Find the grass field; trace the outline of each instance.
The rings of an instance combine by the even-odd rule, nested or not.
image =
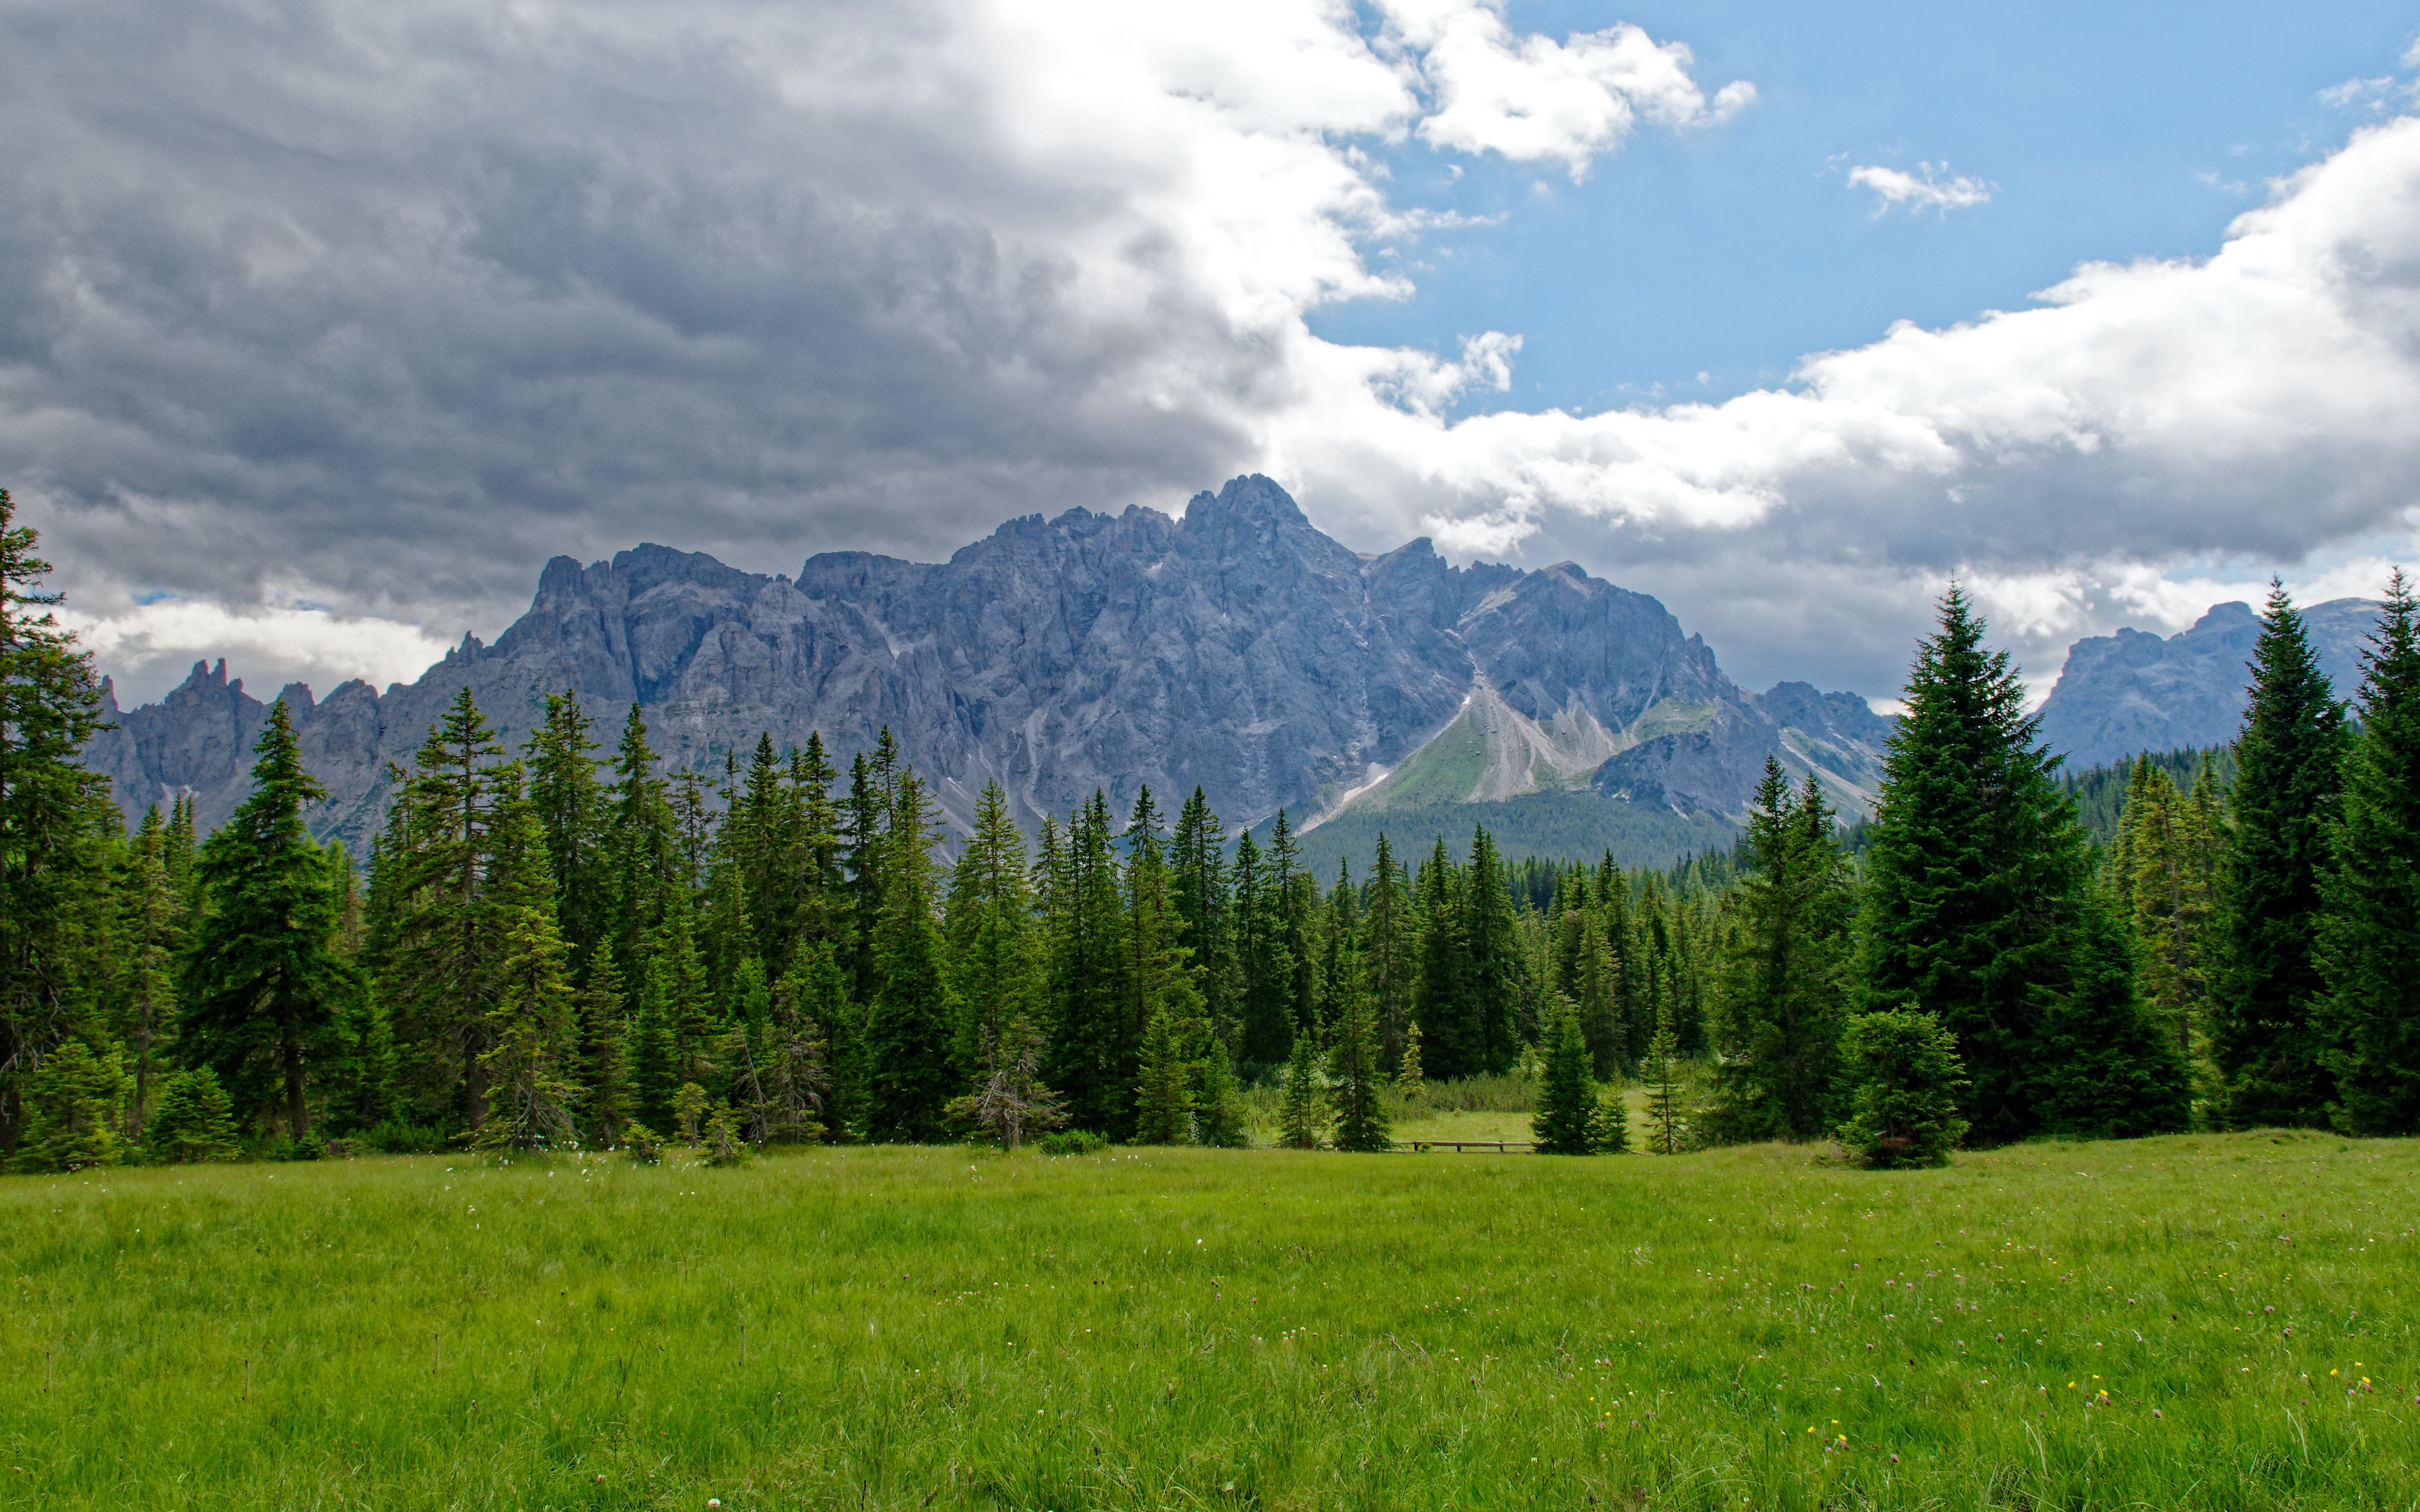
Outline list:
[[[1069,1159],[890,1148],[785,1154],[731,1170],[568,1160],[495,1167],[435,1156],[1,1180],[0,1504],[46,1507],[2411,1507],[2420,1503],[2420,1146],[2288,1134],[2019,1147],[1916,1175],[1859,1173],[1802,1149],[1752,1148],[1669,1159],[1124,1150]]]

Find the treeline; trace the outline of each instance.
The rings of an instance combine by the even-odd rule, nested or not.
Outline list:
[[[1024,835],[994,785],[946,863],[931,792],[887,734],[841,770],[816,737],[706,773],[664,770],[635,706],[607,750],[573,694],[553,694],[527,744],[506,751],[466,690],[389,786],[394,805],[364,867],[309,837],[300,817],[318,798],[282,706],[272,707],[244,806],[205,840],[183,804],[126,832],[102,780],[73,764],[99,715],[90,666],[47,612],[30,531],[0,528],[0,1140],[24,1168],[315,1149],[334,1137],[386,1149],[653,1146],[675,1134],[731,1158],[756,1143],[1063,1136],[1226,1145],[1245,1140],[1239,1085],[1277,1085],[1281,1143],[1383,1149],[1391,1111],[1426,1081],[1523,1070],[1538,1078],[1540,1147],[1567,1151],[1839,1134],[1874,1164],[1925,1163],[1958,1143],[2287,1122],[2384,1134],[2420,1131],[2420,1042],[2410,985],[2420,964],[2420,656],[2402,578],[2391,589],[2355,719],[2329,697],[2289,601],[2273,594],[2232,783],[2210,759],[2184,783],[2156,760],[2136,764],[2113,842],[2097,846],[2054,759],[2037,747],[2019,683],[1955,588],[1916,656],[1876,816],[1844,835],[1820,786],[1769,766],[1741,847],[1666,872],[1502,859],[1483,827],[1458,862],[1440,839],[1414,858],[1381,841],[1369,875],[1311,876],[1287,821],[1232,837],[1198,789],[1170,815],[1148,790],[1119,813],[1101,795]],[[1634,1139],[1618,1088],[1646,1083],[1648,1126]]]

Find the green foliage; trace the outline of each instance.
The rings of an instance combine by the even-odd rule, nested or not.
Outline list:
[[[1426,1088],[1426,1077],[1420,1051],[1421,1033],[1417,1022],[1407,1020],[1402,1054],[1396,1077],[1398,1094],[1408,1103],[1423,1099]]]
[[[1959,1102],[1969,1087],[1954,1036],[1933,1014],[1894,1010],[1857,1014],[1850,1020],[1843,1042],[1844,1068],[1852,1087],[1851,1114],[1839,1131],[1839,1138],[1860,1164],[1874,1169],[1941,1165],[1965,1134],[1968,1126],[1960,1114]]]
[[[1099,1153],[1109,1147],[1108,1139],[1095,1131],[1080,1129],[1069,1129],[1044,1134],[1036,1142],[1036,1148],[1043,1154],[1052,1156],[1078,1156]]]
[[[1153,1011],[1143,1041],[1135,1095],[1136,1110],[1133,1138],[1137,1144],[1161,1145],[1181,1144],[1189,1141],[1193,1125],[1193,1066],[1185,1056],[1169,1011],[1163,1007]]]
[[[1385,1151],[1391,1148],[1391,1121],[1385,1096],[1387,1078],[1380,1063],[1380,1044],[1374,1007],[1356,984],[1341,1008],[1330,1062],[1329,1103],[1334,1121],[1333,1147],[1345,1151]]]
[[[189,1054],[212,1067],[248,1106],[273,1106],[283,1117],[289,1138],[301,1139],[309,1132],[308,1075],[316,1059],[334,1049],[334,1031],[362,986],[357,972],[335,950],[344,882],[302,825],[302,810],[324,798],[325,791],[303,768],[298,743],[282,699],[272,705],[256,748],[252,794],[201,848],[195,875],[202,902],[184,960],[180,988]]]
[[[1598,1149],[1597,1122],[1600,1103],[1577,1009],[1568,997],[1559,996],[1548,1019],[1544,1036],[1544,1067],[1532,1127],[1536,1151],[1546,1154],[1589,1154]]]
[[[1643,1148],[1647,1152],[1663,1155],[1678,1155],[1698,1147],[1699,1134],[1687,1072],[1683,1062],[1668,1007],[1660,1013],[1641,1068],[1647,1097]]]
[[[1709,1122],[1716,1137],[1729,1141],[1816,1138],[1831,1126],[1839,1042],[1847,1015],[1849,929],[1853,906],[1850,873],[1837,840],[1832,813],[1813,775],[1793,794],[1776,760],[1769,757],[1750,818],[1746,845],[1751,866],[1728,902],[1727,931],[1717,971],[1713,1039],[1718,1055]]]
[[[743,1164],[752,1152],[741,1134],[738,1119],[728,1103],[717,1103],[705,1120],[700,1141],[706,1164],[712,1166],[726,1167]]]
[[[2212,927],[2212,908],[2225,826],[2217,764],[2207,754],[2188,791],[2181,791],[2165,767],[2149,756],[2138,759],[2130,776],[2123,808],[2105,869],[2115,901],[2142,946],[2135,974],[2137,995],[2189,1066],[2204,1053],[2209,1018],[2211,957],[2217,943]]]
[[[642,1165],[658,1165],[663,1161],[665,1146],[662,1137],[644,1125],[634,1120],[625,1125],[622,1131],[621,1147],[634,1164]]]
[[[97,1055],[83,1040],[63,1041],[24,1081],[23,1096],[26,1113],[24,1131],[10,1168],[29,1172],[67,1172],[118,1164],[125,1153],[116,1130],[127,1082],[114,1052]]]
[[[512,928],[501,970],[502,989],[489,1013],[489,1046],[481,1057],[489,1089],[489,1115],[475,1132],[473,1144],[480,1149],[528,1149],[572,1147],[579,1143],[571,1108],[579,1094],[566,1068],[574,1049],[573,993],[566,975],[566,948],[546,908],[524,908]]]
[[[1323,1142],[1326,1111],[1318,1081],[1309,1035],[1297,1036],[1286,1065],[1279,1118],[1279,1143],[1286,1149],[1317,1149]]]
[[[672,1103],[680,1142],[693,1147],[698,1143],[708,1099],[705,1089],[695,1083],[687,1083],[680,1087],[674,1096]]]
[[[2034,725],[2024,713],[2025,690],[2005,654],[1985,648],[1983,622],[1954,584],[1941,602],[1938,632],[1922,642],[1903,697],[1908,708],[1893,735],[1867,858],[1867,882],[1859,915],[1858,975],[1865,1007],[1931,1011],[1953,1037],[1973,1083],[1965,1106],[1977,1140],[1993,1145],[2040,1130],[2045,1113],[2036,1090],[2046,1071],[2040,1041],[2043,1003],[2068,988],[2063,977],[2075,949],[2069,936],[2091,874],[2088,842],[2054,775],[2055,758],[2034,745]]]
[[[1067,1122],[1063,1099],[1041,1081],[1040,1068],[1044,1046],[1042,1036],[1025,1020],[1017,1017],[996,1028],[985,1025],[979,1051],[982,1077],[976,1090],[951,1103],[950,1116],[981,1131],[1005,1151],[1013,1153],[1029,1135],[1042,1135],[1045,1152],[1082,1153],[1081,1140],[1100,1137],[1080,1130],[1071,1135],[1051,1134]],[[1051,1139],[1077,1140],[1078,1148],[1051,1149]]]
[[[1225,1043],[1205,1025],[1196,1073],[1194,1099],[1194,1138],[1197,1143],[1213,1148],[1236,1149],[1249,1147],[1250,1140],[1246,1125],[1246,1114],[1231,1057]]]
[[[1623,1089],[1618,1083],[1600,1088],[1590,1128],[1591,1149],[1597,1153],[1624,1153],[1629,1148],[1627,1106]]]
[[[2317,948],[2346,738],[2342,714],[2288,594],[2273,582],[2253,663],[2254,682],[2238,750],[2239,772],[2229,793],[2232,825],[2221,863],[2218,913],[2224,951],[2214,983],[2211,1041],[2223,1084],[2221,1117],[2235,1127],[2323,1122],[2332,1088],[2323,1059],[2323,1032],[2314,1019],[2323,990]]]
[[[230,1100],[212,1071],[206,1067],[172,1072],[163,1077],[145,1132],[143,1153],[153,1164],[189,1164],[234,1160],[240,1149]]]
[[[958,1081],[951,1056],[954,1014],[942,970],[942,941],[933,906],[928,802],[918,778],[903,773],[895,784],[874,945],[878,984],[867,1021],[867,1056],[872,1099],[871,1137],[908,1142],[932,1142],[947,1137],[945,1111]]]
[[[2042,1036],[2045,1074],[2040,1090],[2047,1128],[2062,1134],[2121,1138],[2181,1132],[2191,1126],[2192,1087],[2187,1063],[2173,1039],[2138,999],[2136,947],[2111,901],[2096,888],[2086,897],[2071,934],[2074,955],[2066,974],[2068,986],[2046,1006]]]
[[[2341,808],[2324,894],[2319,956],[2326,989],[2322,1026],[2331,1044],[2324,1057],[2337,1083],[2332,1120],[2348,1133],[2374,1135],[2420,1134],[2420,626],[2410,582],[2398,568],[2389,584],[2380,622],[2366,654],[2359,727],[2344,764]]]

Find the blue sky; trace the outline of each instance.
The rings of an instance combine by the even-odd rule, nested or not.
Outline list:
[[[1800,356],[1874,341],[1897,319],[1935,327],[2014,306],[2087,260],[2210,256],[2230,220],[2261,198],[2265,181],[2314,160],[2374,113],[2320,98],[2347,81],[2393,74],[2420,24],[2420,8],[2321,0],[2291,5],[1775,3],[1653,0],[1637,5],[1514,3],[1508,17],[1518,29],[1559,37],[1629,22],[1692,48],[1700,82],[1753,81],[1758,102],[1721,126],[1684,133],[1640,131],[1575,185],[1559,165],[1441,154],[1414,140],[1388,153],[1402,200],[1501,221],[1434,234],[1414,249],[1418,292],[1406,301],[1357,301],[1315,311],[1311,328],[1334,340],[1450,348],[1462,335],[1492,328],[1524,334],[1514,388],[1466,396],[1466,408],[1604,408],[1654,398],[1718,398],[1786,380]],[[1926,161],[1993,185],[1988,203],[1942,214],[1902,208],[1877,216],[1873,194],[1848,185],[1849,167],[1872,162],[1914,171]]]

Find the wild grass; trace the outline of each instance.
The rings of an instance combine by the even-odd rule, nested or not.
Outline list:
[[[39,1508],[847,1507],[2410,1507],[2420,1499],[2420,1145],[2284,1134],[2015,1148],[1927,1173],[1866,1174],[1776,1146],[1662,1159],[1127,1150],[1071,1159],[907,1148],[809,1151],[724,1170],[567,1159],[498,1166],[432,1156],[0,1180],[0,1504]]]

